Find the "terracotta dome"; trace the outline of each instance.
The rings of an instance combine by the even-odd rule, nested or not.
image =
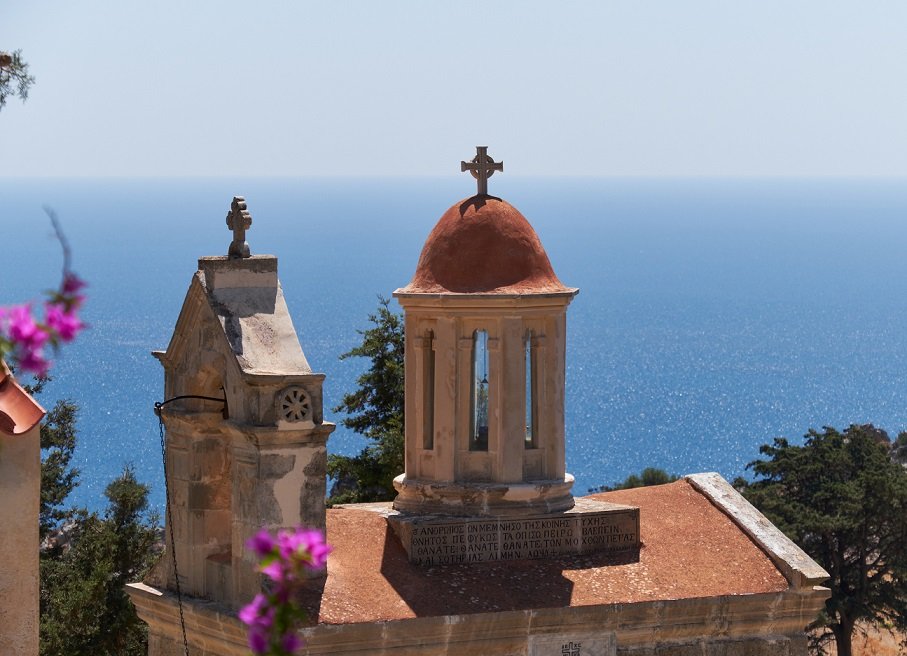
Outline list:
[[[534,229],[518,210],[505,201],[491,196],[475,196],[457,203],[445,212],[426,240],[412,281],[397,293],[458,294],[504,294],[575,293],[573,289],[565,287],[555,274],[545,251]]]

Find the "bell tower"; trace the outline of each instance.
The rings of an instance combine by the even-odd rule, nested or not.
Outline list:
[[[476,158],[460,165],[477,179],[478,193],[449,207],[429,234],[410,284],[393,292],[405,313],[405,472],[393,481],[398,494],[387,518],[411,562],[427,565],[550,557],[606,551],[639,554],[639,508],[572,497],[573,476],[565,470],[565,429],[566,312],[578,289],[565,286],[558,278],[535,231],[522,214],[506,201],[488,194],[488,178],[504,167],[478,146]]]
[[[488,157],[485,147],[479,147],[477,157],[460,165],[478,180],[478,194],[448,208],[428,237],[411,283],[393,293],[405,311],[406,472],[394,480],[398,494],[393,507],[401,512],[469,516],[498,516],[567,510],[575,505],[570,491],[574,478],[566,472],[564,402],[566,351],[566,309],[579,290],[564,286],[555,274],[537,234],[521,213],[508,203],[487,193],[488,178],[504,166]]]
[[[325,527],[326,443],[335,425],[323,420],[322,385],[325,376],[312,370],[300,346],[279,281],[275,255],[252,255],[245,235],[253,220],[242,197],[235,197],[226,221],[234,236],[226,256],[200,257],[168,348],[154,354],[163,365],[165,401],[157,407],[166,432],[165,469],[169,506],[166,553],[149,579],[150,583],[176,591],[178,573],[181,593],[236,608],[261,590],[261,578],[254,568],[256,556],[247,552],[245,541],[262,527]]]

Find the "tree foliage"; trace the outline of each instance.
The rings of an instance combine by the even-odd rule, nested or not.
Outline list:
[[[665,484],[677,481],[679,477],[664,470],[652,467],[647,467],[639,474],[632,474],[623,481],[610,486],[606,485],[602,485],[597,487],[589,488],[589,493],[595,493]]]
[[[907,471],[891,459],[887,437],[871,425],[852,425],[842,433],[828,426],[821,432],[810,430],[802,446],[794,445],[782,437],[759,449],[766,459],[753,461],[749,466],[758,478],[754,483],[735,482],[749,500],[828,571],[831,596],[823,613],[814,624],[814,649],[824,654],[824,646],[834,638],[839,656],[850,656],[852,636],[857,623],[902,630],[907,629]]]
[[[70,517],[71,512],[63,507],[65,500],[77,485],[78,470],[70,466],[76,443],[75,423],[77,411],[77,406],[69,400],[59,400],[47,414],[41,428],[40,440],[43,453],[41,473],[41,489],[40,526],[42,539],[52,530],[59,527],[60,523]]]
[[[41,653],[46,656],[117,655],[144,655],[147,650],[147,628],[139,619],[124,590],[125,583],[140,580],[157,556],[154,548],[157,531],[156,517],[147,515],[148,487],[137,481],[130,466],[104,490],[109,505],[104,515],[66,506],[68,496],[78,484],[78,471],[70,466],[76,443],[78,406],[69,400],[58,400],[41,426],[41,499],[39,521],[41,537],[46,542],[40,554],[40,631]],[[49,376],[40,376],[24,387],[31,395],[39,395],[50,380]]]
[[[27,100],[29,88],[35,81],[34,77],[28,74],[29,65],[21,58],[21,49],[11,52],[0,51],[0,111],[6,105],[7,97],[16,95],[23,101]]]
[[[362,343],[341,356],[341,359],[360,357],[370,359],[370,367],[357,378],[358,389],[346,395],[333,411],[347,413],[341,424],[370,439],[371,443],[355,457],[331,455],[328,460],[328,472],[335,480],[328,499],[329,503],[350,503],[393,499],[395,492],[391,481],[404,470],[404,330],[402,317],[389,309],[389,299],[380,297],[377,311],[368,317],[373,327],[358,331],[362,338]]]
[[[68,496],[78,484],[78,470],[70,466],[76,443],[76,423],[78,406],[70,400],[56,400],[54,407],[48,411],[40,428],[40,446],[42,451],[41,474],[41,492],[39,516],[40,537],[42,541],[51,532],[60,528],[63,523],[74,515],[73,509],[63,507]],[[34,377],[32,382],[24,386],[25,390],[33,396],[39,395],[51,378],[47,375]]]
[[[70,548],[52,557],[41,559],[41,606],[40,629],[41,654],[45,656],[141,656],[147,652],[147,627],[138,617],[124,589],[125,584],[141,579],[156,558],[152,548],[156,539],[156,521],[146,522],[148,487],[137,481],[131,468],[126,467],[121,476],[109,484],[105,491],[109,503],[104,515],[83,513],[77,522]]]

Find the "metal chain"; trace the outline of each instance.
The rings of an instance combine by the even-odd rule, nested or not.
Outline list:
[[[160,440],[163,466],[165,489],[165,506],[170,539],[170,548],[173,566],[179,614],[184,650],[184,656],[189,656],[189,650],[183,608],[180,579],[178,570],[172,514],[165,437],[165,431],[162,413],[162,407],[171,402],[183,399],[199,399],[213,401],[218,401],[224,403],[224,410],[226,418],[226,399],[195,395],[182,395],[154,404],[154,411],[159,420]]]
[[[155,403],[155,411],[159,419],[160,439],[163,465],[165,489],[165,506],[170,538],[170,545],[179,613],[184,649],[184,656],[189,656],[189,650],[184,616],[179,573],[178,572],[171,504],[166,450],[164,425],[161,410],[163,403]]]

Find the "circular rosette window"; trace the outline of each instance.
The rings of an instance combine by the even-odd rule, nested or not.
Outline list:
[[[312,406],[310,398],[304,388],[298,386],[295,386],[284,389],[279,395],[278,400],[278,415],[281,420],[292,422],[310,421],[312,417]]]

